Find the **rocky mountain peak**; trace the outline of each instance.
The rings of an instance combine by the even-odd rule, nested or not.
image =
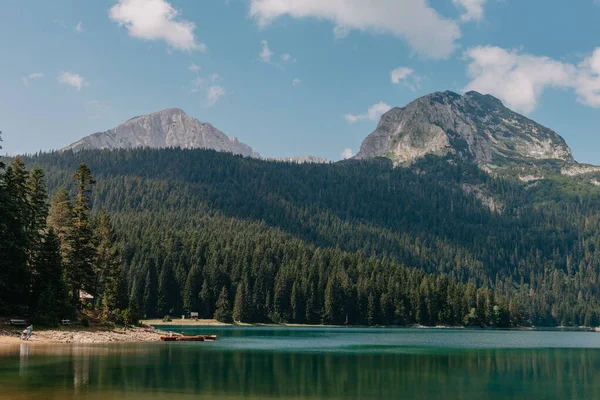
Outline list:
[[[511,164],[533,163],[542,160],[558,160],[565,163],[574,163],[571,151],[564,140],[555,132],[505,107],[499,99],[473,91],[462,95],[449,91],[432,93],[415,100],[402,108],[394,108],[383,115],[376,129],[362,143],[357,159],[365,159],[382,156],[390,158],[397,164],[411,162],[429,154],[442,155],[452,154],[459,158],[472,161],[483,167],[496,168]]]
[[[112,129],[88,136],[68,146],[63,150],[102,149],[131,148],[143,147],[156,148],[174,147],[189,148],[202,148],[254,157],[260,157],[252,148],[233,137],[231,138],[210,124],[198,120],[188,115],[180,108],[170,108],[146,115],[135,117]]]

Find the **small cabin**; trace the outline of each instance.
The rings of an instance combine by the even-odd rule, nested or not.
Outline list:
[[[196,321],[199,317],[199,313],[197,312],[190,312],[190,318],[192,319],[196,319]]]
[[[79,293],[79,301],[85,304],[93,304],[94,302],[94,296],[82,290],[80,290]]]

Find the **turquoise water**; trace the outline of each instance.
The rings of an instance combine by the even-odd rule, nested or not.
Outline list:
[[[172,330],[200,334],[217,333],[220,339],[213,343],[167,343],[39,346],[24,344],[0,348],[0,399],[6,399],[292,399],[596,399],[600,399],[600,334],[588,332],[531,332],[509,331],[315,328],[218,328],[192,329],[179,327]]]

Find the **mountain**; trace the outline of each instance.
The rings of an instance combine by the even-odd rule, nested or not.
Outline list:
[[[415,100],[402,108],[394,108],[383,115],[376,129],[363,142],[355,159],[367,159],[381,156],[390,158],[396,164],[410,163],[429,154],[444,156],[449,154],[463,160],[471,161],[488,171],[500,168],[528,165],[535,165],[545,161],[556,163],[565,168],[575,164],[571,151],[564,139],[555,132],[505,107],[500,100],[490,95],[485,95],[472,91],[462,95],[449,91],[433,93]]]
[[[251,147],[241,142],[235,137],[230,138],[225,134],[210,124],[202,122],[189,116],[182,110],[178,108],[170,108],[150,114],[133,118],[110,130],[93,134],[82,139],[68,146],[62,150],[103,149],[132,148],[142,147],[157,148],[175,147],[212,149],[218,151],[231,153],[249,157],[259,157],[258,153],[254,152]]]

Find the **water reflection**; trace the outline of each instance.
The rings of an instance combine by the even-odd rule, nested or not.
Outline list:
[[[229,351],[200,344],[157,344],[95,346],[33,346],[23,345],[10,355],[0,355],[0,385],[4,395],[11,394],[16,398],[45,399],[74,398],[97,399],[117,398],[128,399],[141,398],[196,397],[220,399],[231,398],[332,399],[405,399],[421,398],[472,399],[539,398],[554,399],[600,398],[600,385],[596,382],[600,368],[600,349],[537,349],[463,350],[415,348],[402,352],[375,351],[367,347],[363,351],[318,353],[304,352],[258,351],[254,349]]]
[[[27,365],[30,351],[30,345],[27,343],[21,343],[19,346],[19,355],[20,359],[19,366],[19,375],[20,377],[24,377],[26,373],[27,369]]]

